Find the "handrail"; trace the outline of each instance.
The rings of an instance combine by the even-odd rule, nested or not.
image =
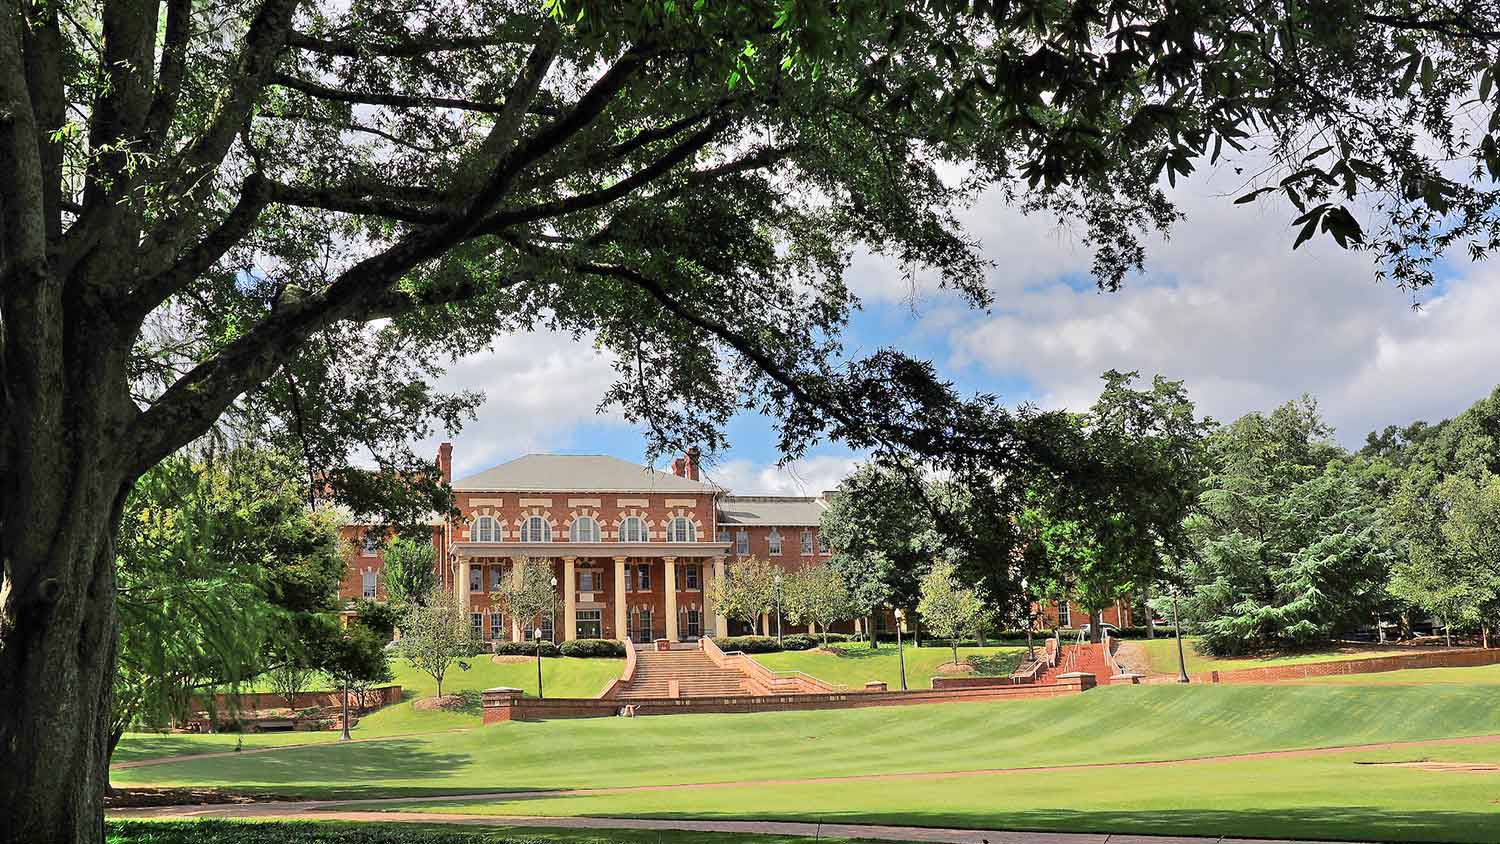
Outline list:
[[[1118,640],[1111,636],[1109,628],[1105,627],[1102,631],[1102,644],[1106,665],[1110,672],[1111,677],[1126,673],[1116,661],[1114,653],[1115,647]]]
[[[1062,670],[1058,673],[1060,674],[1076,672],[1079,649],[1083,646],[1085,635],[1081,628],[1078,632],[1074,645],[1066,651],[1063,660]]]
[[[738,670],[748,675],[755,675],[764,682],[774,682],[779,679],[805,678],[812,686],[831,692],[847,690],[847,684],[835,686],[801,670],[775,671],[760,663],[748,654],[742,651],[724,652],[711,637],[705,637],[700,640],[700,647],[719,667],[725,667],[725,663],[733,661]]]

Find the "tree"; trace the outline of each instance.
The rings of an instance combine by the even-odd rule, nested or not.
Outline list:
[[[263,676],[267,679],[270,691],[285,700],[287,708],[295,708],[297,696],[311,688],[320,674],[307,657],[299,653],[292,653],[279,648],[271,648],[267,651],[265,663],[268,667]]]
[[[978,462],[999,476],[1046,454],[990,396],[959,399],[928,365],[890,349],[847,361],[838,336],[856,301],[842,281],[848,253],[858,245],[935,275],[977,305],[988,305],[982,262],[955,211],[989,185],[1027,209],[1081,220],[1105,289],[1145,262],[1140,233],[1167,227],[1176,216],[1159,183],[1243,150],[1252,130],[1271,163],[1252,194],[1295,206],[1296,245],[1320,234],[1384,257],[1383,271],[1406,286],[1429,283],[1431,261],[1453,242],[1484,256],[1500,238],[1488,180],[1500,161],[1482,113],[1492,110],[1496,12],[1475,4],[1335,3],[1310,12],[1300,5],[1073,3],[979,14],[960,4],[828,4],[495,2],[415,7],[404,0],[72,3],[6,0],[0,42],[0,526],[0,794],[0,827],[17,840],[96,840],[117,622],[112,547],[128,489],[150,467],[204,434],[226,413],[257,421],[304,454],[310,475],[341,495],[408,491],[396,523],[431,511],[430,478],[404,443],[434,418],[451,427],[476,405],[474,396],[439,396],[427,388],[442,354],[542,324],[590,336],[618,356],[620,381],[603,400],[650,424],[655,449],[680,441],[721,445],[724,423],[743,407],[775,412],[787,457],[826,435],[858,449],[912,450],[944,463]],[[372,446],[379,471],[356,472],[353,455]],[[1447,163],[1466,155],[1476,164],[1459,175]],[[943,177],[956,162],[967,175],[957,186]],[[1481,94],[1457,117],[1456,97]]]
[[[519,623],[522,637],[529,636],[532,624],[541,616],[549,614],[555,603],[555,574],[551,563],[543,558],[513,558],[513,575],[501,588],[506,611]]]
[[[726,616],[746,622],[754,630],[758,630],[761,619],[776,601],[777,580],[779,569],[769,562],[754,556],[731,561],[726,567],[724,577],[715,579],[709,584],[710,595],[717,612]]]
[[[430,536],[416,537],[398,537],[385,548],[381,572],[386,590],[387,601],[400,612],[416,601],[424,600],[436,586],[436,563],[433,543]]]
[[[427,601],[411,605],[401,627],[402,635],[398,642],[399,653],[415,667],[433,678],[437,686],[437,696],[441,697],[443,680],[450,667],[454,664],[467,671],[468,665],[460,659],[473,653],[478,646],[467,609],[460,606],[456,597],[450,590],[445,589],[432,594]]]
[[[786,578],[783,585],[784,601],[788,617],[795,623],[811,623],[816,625],[826,648],[828,628],[834,623],[851,618],[853,614],[850,593],[837,569],[829,565],[810,565],[796,569]]]
[[[953,664],[958,665],[958,639],[977,635],[984,620],[985,608],[975,589],[963,586],[957,581],[955,565],[946,561],[936,561],[922,580],[918,611],[930,632],[939,637],[948,639],[953,654]]]
[[[362,707],[366,690],[372,685],[391,681],[393,677],[385,647],[393,635],[389,614],[373,602],[361,601],[356,604],[354,614],[348,621],[320,643],[317,659],[318,668],[330,677],[342,692],[342,740],[350,740],[349,696],[352,690],[357,693]]]
[[[1230,654],[1323,641],[1339,631],[1369,622],[1383,599],[1386,574],[1394,555],[1384,536],[1379,499],[1363,484],[1357,468],[1334,442],[1312,399],[1284,404],[1270,414],[1249,413],[1210,438],[1211,469],[1198,509],[1186,522],[1196,550],[1185,562],[1187,590],[1181,605],[1182,618],[1196,625],[1206,649],[1215,654]]]
[[[1435,545],[1418,539],[1411,544],[1409,556],[1393,567],[1390,588],[1394,594],[1418,606],[1443,622],[1450,646],[1452,626],[1480,626],[1487,648],[1489,629],[1500,613],[1500,477],[1481,467],[1476,476],[1454,475],[1437,486],[1436,493],[1443,515],[1438,533],[1442,543]]]

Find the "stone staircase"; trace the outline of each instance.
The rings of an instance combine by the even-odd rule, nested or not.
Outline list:
[[[1097,686],[1109,684],[1112,673],[1103,650],[1108,644],[1085,643],[1064,646],[1057,666],[1048,668],[1036,676],[1035,684],[1054,684],[1059,674],[1069,672],[1080,672],[1094,674]]]
[[[747,679],[743,673],[730,668],[721,668],[698,648],[662,651],[643,649],[637,651],[635,671],[630,681],[613,690],[611,697],[621,699],[660,698],[673,697],[672,688],[674,680],[678,697],[729,696],[749,694]]]

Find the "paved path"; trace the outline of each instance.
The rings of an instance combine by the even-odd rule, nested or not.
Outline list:
[[[274,815],[243,813],[258,804],[231,806],[195,807],[192,814],[175,814],[171,817],[215,818],[276,817],[311,820],[533,827],[599,830],[609,829],[694,831],[707,833],[762,834],[901,842],[938,842],[942,844],[1293,844],[1286,842],[1209,837],[1160,836],[1087,833],[1043,832],[774,821],[584,817],[503,816],[420,812],[337,811],[282,812]],[[142,816],[138,813],[119,812],[111,816]],[[1329,842],[1301,841],[1297,844],[1333,844]]]

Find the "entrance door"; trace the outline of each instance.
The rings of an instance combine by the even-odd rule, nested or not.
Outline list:
[[[577,638],[592,639],[602,638],[602,610],[578,610],[576,632]]]

